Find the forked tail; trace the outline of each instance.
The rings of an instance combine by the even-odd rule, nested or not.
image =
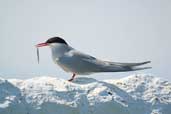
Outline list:
[[[123,72],[132,71],[141,70],[150,69],[153,67],[140,67],[138,66],[144,65],[151,62],[152,61],[148,61],[137,63],[123,63],[113,62],[109,62],[105,61],[108,65],[102,68],[101,71],[106,72]]]

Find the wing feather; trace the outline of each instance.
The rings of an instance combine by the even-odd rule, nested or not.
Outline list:
[[[73,62],[78,63],[73,67],[78,67],[76,68],[80,70],[78,71],[85,72],[119,72],[128,71],[141,70],[146,69],[146,67],[144,68],[138,68],[135,66],[143,65],[151,62],[149,61],[148,61],[137,63],[123,63],[117,62],[103,61],[94,57],[80,52],[75,50],[71,50],[66,56],[70,58]],[[70,63],[73,64],[75,63]]]

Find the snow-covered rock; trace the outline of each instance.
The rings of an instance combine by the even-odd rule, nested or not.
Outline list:
[[[82,77],[78,78],[72,82],[69,82],[65,80],[52,77],[38,77],[30,79],[25,80],[11,79],[7,80],[0,78],[0,114],[171,114],[171,84],[167,81],[165,81],[159,78],[147,75],[133,75],[128,77],[116,80],[110,80],[100,81],[90,78],[86,78]]]

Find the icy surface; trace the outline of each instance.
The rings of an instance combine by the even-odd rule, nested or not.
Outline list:
[[[171,114],[171,85],[170,83],[159,78],[147,75],[133,75],[128,77],[116,80],[110,80],[100,81],[90,78],[86,78],[82,77],[78,78],[72,82],[57,78],[44,76],[25,80],[11,79],[7,80],[0,78],[0,114]]]

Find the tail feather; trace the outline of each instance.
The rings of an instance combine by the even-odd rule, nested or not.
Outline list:
[[[144,61],[146,62],[136,63],[116,63],[112,62],[112,65],[110,62],[109,66],[103,66],[100,70],[100,72],[125,72],[132,71],[141,70],[150,69],[153,67],[140,67],[138,66],[142,65],[152,62],[150,61]]]
[[[140,70],[151,69],[153,67],[132,67],[132,71]]]
[[[138,63],[124,63],[116,62],[112,62],[104,61],[107,63],[111,65],[112,66],[113,65],[117,65],[126,67],[129,66],[129,67],[138,66],[146,64],[151,63],[151,61],[147,61]]]
[[[131,71],[144,70],[153,68],[151,67],[111,67],[109,68],[104,68],[99,71],[100,72],[127,72]]]
[[[152,62],[150,61],[145,61],[145,62],[134,64],[136,65],[131,65],[133,66],[137,66],[147,64]]]

